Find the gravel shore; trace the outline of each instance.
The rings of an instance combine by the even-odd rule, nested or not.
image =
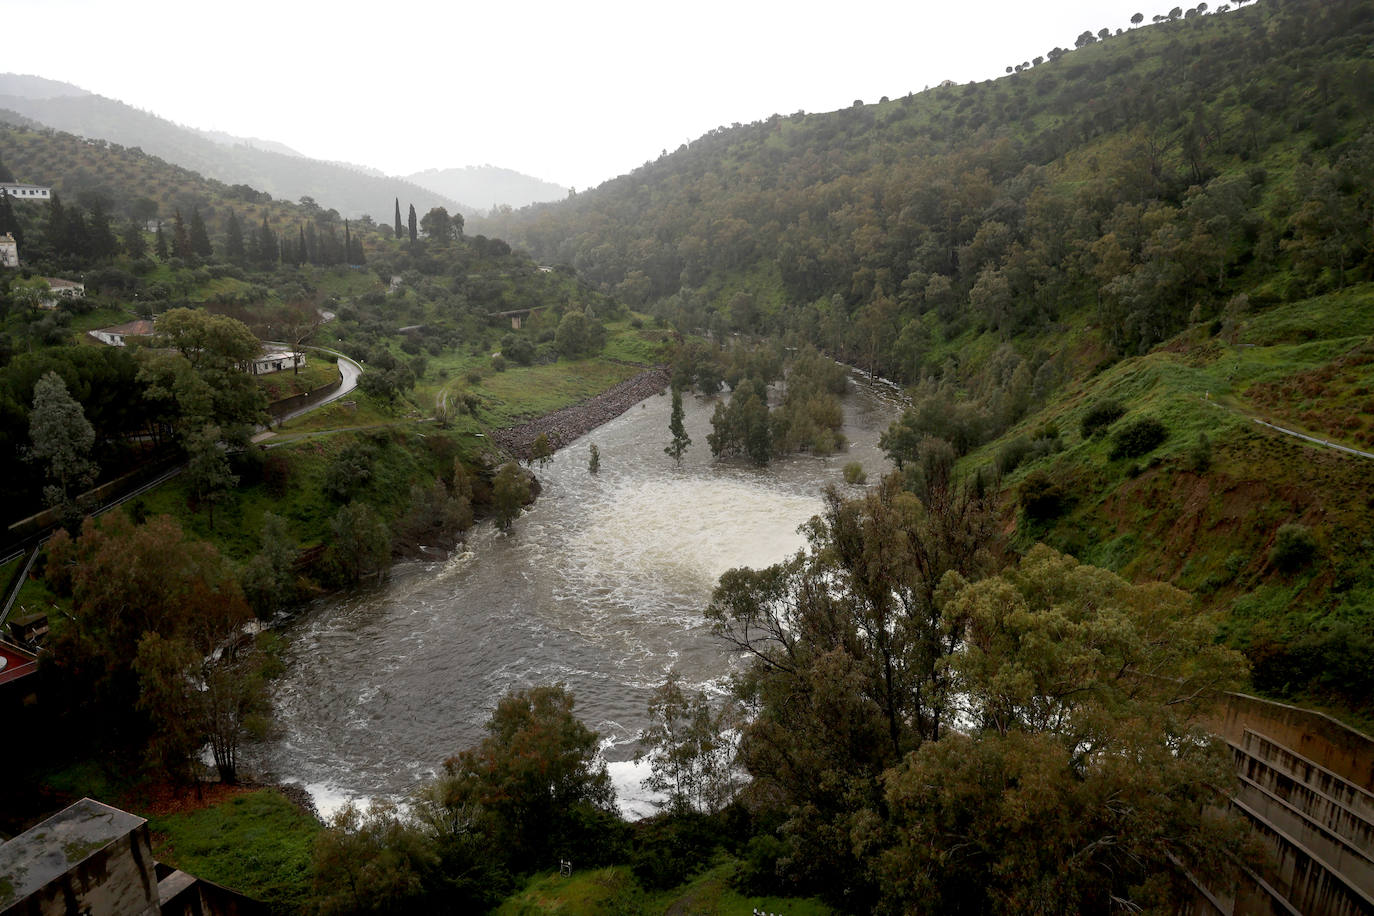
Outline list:
[[[494,440],[516,458],[526,460],[531,459],[533,443],[541,433],[546,434],[554,450],[564,447],[580,436],[615,418],[645,398],[661,393],[669,384],[669,375],[666,369],[658,368],[646,371],[587,400],[520,425],[495,431],[491,435]]]

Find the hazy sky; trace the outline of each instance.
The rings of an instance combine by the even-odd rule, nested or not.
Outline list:
[[[961,82],[1000,76],[1008,65],[1031,59],[1057,45],[1069,48],[1084,29],[1128,27],[1132,13],[1164,14],[1173,3],[1134,0],[985,0],[981,2],[768,2],[701,0],[679,6],[617,0],[511,3],[422,0],[403,2],[248,0],[213,5],[192,0],[8,0],[6,20],[15,33],[5,44],[0,69],[66,81],[189,126],[276,140],[312,157],[356,162],[393,173],[491,163],[579,189],[594,186],[722,125],[797,111],[824,111],[906,94],[949,79]]]

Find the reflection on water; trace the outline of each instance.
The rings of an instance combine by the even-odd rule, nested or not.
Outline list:
[[[701,612],[720,573],[735,566],[769,566],[805,546],[797,528],[820,509],[822,486],[842,483],[843,464],[859,460],[873,479],[887,466],[875,442],[900,409],[890,392],[864,382],[845,400],[849,451],[826,459],[803,456],[780,461],[766,469],[712,464],[706,443],[712,402],[685,397],[687,429],[694,443],[679,468],[665,454],[670,400],[655,396],[562,451],[538,473],[545,490],[507,538],[486,525],[472,533],[468,551],[443,563],[403,563],[386,584],[319,603],[285,628],[290,642],[286,675],[275,684],[279,737],[249,755],[267,776],[307,784],[324,810],[349,797],[400,794],[434,773],[446,757],[477,742],[498,697],[515,688],[562,681],[575,693],[578,714],[604,737],[606,757],[623,786],[637,783],[628,764],[652,689],[675,666],[690,684],[717,691],[735,663],[707,627]],[[601,471],[595,477],[587,472],[588,442],[600,449]]]

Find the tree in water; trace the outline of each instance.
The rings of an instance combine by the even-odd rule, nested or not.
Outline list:
[[[680,673],[673,669],[665,683],[655,690],[648,710],[653,724],[641,733],[636,761],[648,759],[652,774],[642,782],[645,789],[667,796],[662,806],[677,814],[692,812],[711,814],[724,808],[740,788],[741,778],[735,767],[735,744],[729,736],[736,733],[740,723],[737,708],[729,703],[719,712],[713,712],[704,693],[698,691],[694,697],[683,691]]]
[[[599,473],[600,463],[599,449],[595,443],[589,444],[589,456],[588,469],[590,473],[594,475]]]
[[[501,699],[487,724],[487,734],[477,747],[464,751],[444,763],[444,774],[430,792],[432,798],[450,813],[475,812],[493,846],[504,851],[512,867],[519,870],[550,867],[560,858],[586,859],[613,852],[605,842],[615,823],[614,792],[606,767],[597,754],[599,736],[573,715],[574,697],[562,686],[546,686],[512,692]]]
[[[552,458],[553,450],[549,438],[546,433],[541,432],[536,438],[532,445],[531,457],[533,461],[537,461],[542,470]]]
[[[509,531],[522,508],[530,499],[530,487],[528,481],[516,462],[509,462],[500,469],[493,482],[492,495],[493,509],[498,527],[504,531]]]
[[[669,428],[671,439],[670,444],[663,450],[680,466],[683,454],[691,444],[690,438],[686,432],[684,424],[684,414],[681,389],[675,385],[672,389],[672,404]]]

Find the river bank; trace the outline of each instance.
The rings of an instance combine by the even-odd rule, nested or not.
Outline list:
[[[590,431],[620,416],[637,403],[664,390],[670,384],[667,368],[658,367],[641,373],[591,398],[519,425],[493,431],[490,437],[517,459],[528,460],[533,457],[533,444],[541,434],[546,435],[552,449],[557,450]]]

